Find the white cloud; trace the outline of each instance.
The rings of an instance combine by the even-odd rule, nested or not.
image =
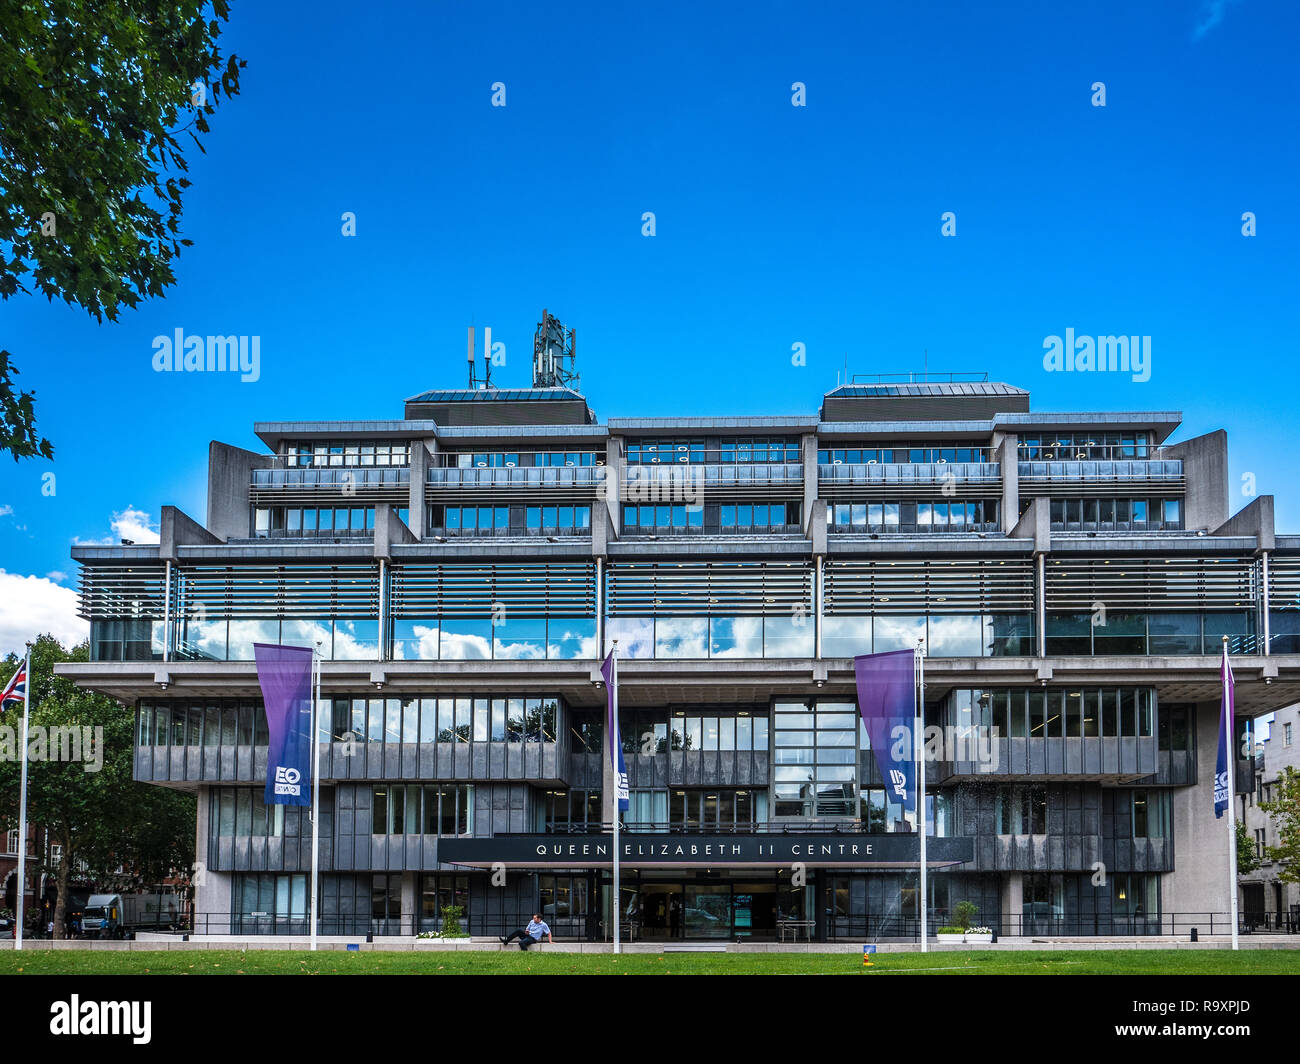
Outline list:
[[[45,578],[56,583],[61,584],[68,580],[68,573],[56,570],[45,573]]]
[[[0,615],[0,653],[23,653],[25,642],[48,632],[66,646],[76,645],[88,637],[89,624],[77,616],[77,593],[73,590],[62,586],[46,578],[9,573],[0,568],[0,602],[5,603]]]
[[[0,505],[0,516],[8,516],[13,514],[14,510],[12,506],[8,504]]]
[[[157,544],[160,540],[159,531],[153,526],[151,515],[128,504],[125,509],[113,514],[110,523],[113,535],[104,539],[86,540],[74,537],[73,543],[80,545],[117,545],[124,539],[136,544]]]
[[[1227,7],[1239,0],[1203,0],[1198,20],[1193,31],[1193,39],[1198,40],[1202,38],[1223,20]]]

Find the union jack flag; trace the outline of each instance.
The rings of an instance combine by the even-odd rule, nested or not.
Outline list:
[[[12,705],[17,706],[24,701],[27,681],[25,665],[20,665],[0,694],[0,715]]]

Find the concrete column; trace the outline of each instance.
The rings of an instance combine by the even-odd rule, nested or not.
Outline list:
[[[804,489],[802,511],[805,534],[811,536],[810,531],[814,504],[818,497],[818,472],[817,461],[818,441],[815,433],[808,433],[801,436],[801,458],[803,469],[803,483]]]
[[[417,893],[417,872],[403,872],[401,879],[401,907],[402,921],[401,934],[413,936],[418,930],[418,923],[420,915],[420,899]]]
[[[1229,478],[1226,431],[1218,430],[1180,443],[1165,446],[1162,451],[1166,457],[1182,460],[1186,485],[1184,524],[1188,530],[1202,529],[1212,531],[1229,519]]]
[[[410,450],[410,479],[408,505],[408,527],[417,540],[422,539],[427,535],[425,501],[425,481],[430,462],[430,454],[423,441],[411,441]]]
[[[1002,489],[1001,500],[1001,530],[1009,534],[1019,521],[1020,500],[1018,482],[1018,434],[996,434],[994,438],[993,459],[1000,464]]]
[[[1021,934],[1021,920],[1023,913],[1023,877],[1020,872],[1003,873],[1001,888],[1001,910],[1003,918],[1002,924],[1004,932],[1013,936]]]
[[[610,437],[606,444],[605,471],[606,479],[603,490],[598,496],[596,510],[602,509],[600,502],[604,502],[604,510],[608,517],[614,540],[621,536],[622,509],[620,503],[623,495],[624,471],[622,437]],[[593,527],[597,517],[593,512]]]

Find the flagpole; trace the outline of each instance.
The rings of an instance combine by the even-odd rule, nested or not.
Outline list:
[[[23,946],[25,877],[26,873],[27,824],[28,731],[30,714],[30,696],[32,687],[31,664],[31,642],[27,642],[24,667],[24,705],[21,746],[20,795],[20,829],[19,834],[16,897],[15,949],[21,951]]]
[[[612,724],[609,737],[612,774],[614,780],[613,811],[613,953],[621,954],[620,930],[621,920],[620,862],[619,845],[619,800],[620,782],[618,778],[618,763],[614,743],[621,738],[618,731],[618,674],[617,657],[618,639],[611,641],[611,684]]]
[[[917,715],[918,727],[916,747],[917,773],[917,819],[919,831],[920,935],[920,950],[923,954],[928,951],[927,909],[928,905],[927,878],[927,854],[925,796],[924,703],[924,656],[923,645],[919,640],[916,650],[917,682]]]
[[[310,951],[317,951],[319,840],[319,738],[320,690],[321,677],[320,656],[321,641],[317,641],[313,657],[316,671],[311,727],[313,756],[312,773],[312,836],[310,922]]]
[[[1223,723],[1225,738],[1225,761],[1227,772],[1227,793],[1229,857],[1229,892],[1232,950],[1239,950],[1238,932],[1237,839],[1235,808],[1235,723],[1229,688],[1231,669],[1228,651],[1228,635],[1223,635],[1222,704]]]

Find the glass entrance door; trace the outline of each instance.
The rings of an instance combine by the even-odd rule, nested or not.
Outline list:
[[[731,937],[731,885],[727,883],[704,881],[700,882],[688,882],[685,886],[683,927],[685,937],[703,939]]]

